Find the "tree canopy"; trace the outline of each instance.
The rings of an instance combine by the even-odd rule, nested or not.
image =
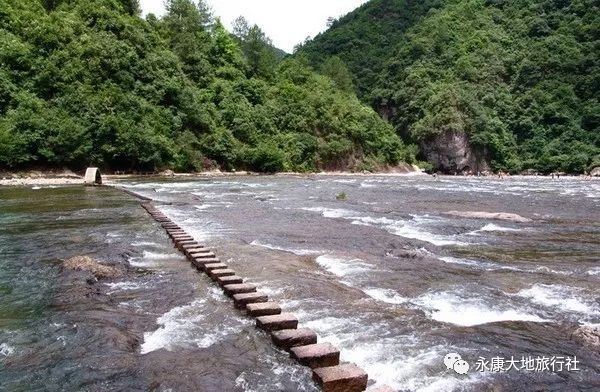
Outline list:
[[[341,71],[318,73],[302,58],[283,58],[258,26],[247,26],[242,35],[232,35],[210,13],[205,3],[188,0],[168,0],[166,16],[141,18],[137,0],[0,0],[0,166],[7,168],[38,166],[68,166],[76,169],[95,164],[108,170],[157,170],[169,168],[184,171],[212,168],[257,170],[266,172],[332,169],[361,170],[414,161],[414,146],[405,146],[392,127],[348,91],[347,74],[340,79]]]
[[[373,0],[333,23],[331,28],[300,48],[297,54],[307,56],[314,67],[324,65],[332,55],[340,58],[351,72],[359,97],[391,121],[399,135],[410,142],[426,145],[444,132],[461,132],[468,135],[472,147],[485,155],[493,169],[517,172],[526,169],[580,173],[600,164],[600,40],[600,11],[598,2],[593,0]]]

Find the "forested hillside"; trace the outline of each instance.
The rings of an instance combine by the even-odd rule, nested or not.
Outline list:
[[[306,55],[316,68],[331,57],[341,59],[350,71],[360,97],[394,125],[399,135],[420,145],[422,154],[436,167],[445,171],[480,170],[489,169],[516,172],[529,169],[545,172],[560,171],[580,173],[600,164],[600,10],[596,0],[373,0],[334,23],[332,28],[301,47],[297,55]]]
[[[183,0],[167,0],[167,13],[162,19],[151,16],[142,20],[136,0],[0,0],[0,167],[10,168],[69,166],[76,169],[95,164],[110,170],[158,170],[168,168],[185,171],[215,168],[267,171],[338,169],[355,170],[374,169],[414,159],[414,147],[404,145],[391,126],[335,81],[314,71],[301,59],[283,58],[259,28],[239,20],[233,37],[207,10],[204,4]]]

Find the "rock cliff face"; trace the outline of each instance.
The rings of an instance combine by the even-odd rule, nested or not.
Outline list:
[[[459,173],[474,173],[488,171],[490,170],[489,166],[485,159],[472,148],[467,136],[464,132],[448,131],[421,143],[421,150],[429,162],[433,165],[435,170],[450,174]]]

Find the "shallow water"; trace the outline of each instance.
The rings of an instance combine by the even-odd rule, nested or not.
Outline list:
[[[158,207],[186,230],[215,249],[221,259],[299,317],[301,324],[317,331],[322,341],[329,341],[342,349],[342,359],[357,363],[368,371],[372,385],[386,384],[401,390],[429,391],[532,390],[597,390],[600,386],[600,354],[570,337],[579,325],[600,323],[600,182],[575,179],[521,178],[504,179],[361,176],[321,177],[264,176],[254,177],[171,180],[130,179],[119,184],[159,201]],[[129,197],[114,190],[65,188],[56,190],[0,190],[0,210],[3,265],[0,287],[10,287],[9,309],[27,309],[0,325],[4,356],[0,373],[15,388],[51,375],[60,389],[118,387],[130,389],[285,390],[313,390],[310,373],[287,359],[205,279],[194,272],[170,246],[164,234]],[[125,280],[94,285],[95,298],[64,303],[65,279],[55,260],[77,254],[91,254],[103,260],[119,260],[132,266]],[[580,371],[476,371],[475,365],[479,358],[577,356]],[[448,211],[512,212],[533,220],[527,223],[461,218],[444,214]],[[456,351],[472,366],[465,376],[444,367],[444,355]],[[70,326],[73,320],[96,332],[77,333],[66,327],[55,331],[47,325],[53,322]],[[74,346],[56,347],[47,343],[62,336],[59,343]],[[337,201],[335,195],[345,191],[347,200]],[[174,365],[187,377],[172,375]],[[88,301],[99,309],[88,310]],[[78,347],[92,348],[84,354]]]

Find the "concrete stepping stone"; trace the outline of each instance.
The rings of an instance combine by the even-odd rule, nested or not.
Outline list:
[[[295,359],[303,365],[313,368],[318,368],[334,366],[338,365],[339,363],[340,352],[338,348],[329,343],[318,343],[302,346],[298,346],[290,348],[290,356]]]
[[[190,256],[195,259],[207,259],[216,258],[216,255],[213,253],[209,251],[205,252],[198,252],[190,253]]]
[[[298,319],[292,314],[286,313],[282,313],[278,315],[261,316],[257,318],[256,322],[256,326],[266,331],[274,331],[286,329],[296,329],[298,324]]]
[[[218,262],[214,263],[204,263],[203,265],[203,269],[208,272],[213,271],[211,270],[226,269],[229,267],[226,264]]]
[[[275,302],[266,302],[262,303],[251,303],[246,305],[247,314],[252,317],[266,316],[271,315],[276,315],[281,313],[281,308],[279,304]]]
[[[242,284],[233,284],[225,285],[224,284],[223,289],[228,296],[232,296],[235,294],[243,294],[245,293],[256,292],[256,286],[252,284],[244,283],[240,283]]]
[[[191,262],[198,270],[209,273],[205,270],[204,266],[208,264],[219,264],[220,260],[216,258],[212,259],[201,259],[195,260],[197,259],[191,259]]]
[[[321,388],[323,392],[361,392],[365,390],[367,386],[368,376],[366,372],[354,364],[350,363],[335,366],[319,368],[313,370],[313,378],[315,381]]]
[[[215,280],[219,277],[224,276],[232,276],[236,275],[236,271],[229,269],[216,269],[218,270],[213,270],[206,273],[214,280]]]
[[[171,237],[172,239],[177,240],[182,240],[180,241],[187,240],[194,240],[194,238],[190,235],[186,233],[182,233],[184,234],[172,234]]]
[[[298,329],[288,329],[277,331],[272,332],[272,340],[276,346],[285,350],[288,350],[293,347],[300,346],[304,346],[318,343],[317,342],[317,337],[316,333],[312,330],[308,328],[300,328]]]
[[[268,301],[268,296],[265,294],[257,292],[250,292],[252,293],[235,294],[233,295],[234,303],[235,307],[239,309],[244,309],[250,304],[263,303]]]
[[[182,247],[183,251],[189,254],[192,253],[205,252],[209,252],[210,250],[203,245],[202,245],[197,242],[194,244],[187,244],[183,246]]]
[[[183,249],[184,246],[188,245],[188,246],[192,245],[195,246],[199,246],[200,244],[193,239],[186,239],[184,240],[174,240],[174,241],[179,249]]]
[[[216,278],[216,281],[221,287],[225,285],[232,284],[238,284],[243,283],[243,278],[238,276],[232,275],[234,276],[220,276]]]

